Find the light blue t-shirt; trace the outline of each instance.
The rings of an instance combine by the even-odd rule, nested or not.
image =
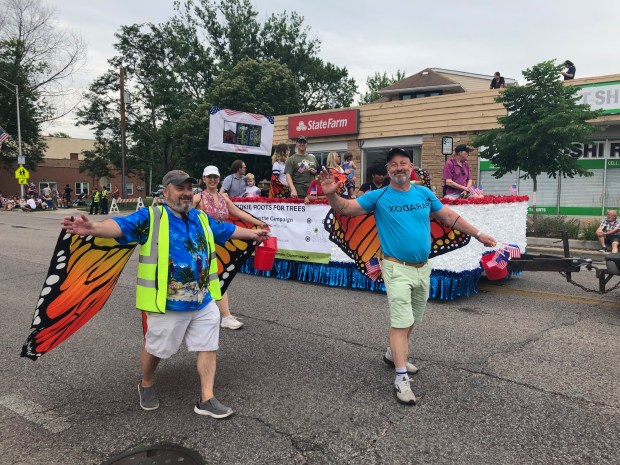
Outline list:
[[[203,309],[212,299],[208,289],[209,265],[209,256],[208,245],[198,216],[200,212],[195,209],[190,210],[185,221],[172,213],[168,207],[164,206],[168,213],[170,254],[167,298],[166,303],[166,311],[193,311]],[[120,243],[136,242],[143,244],[147,241],[149,230],[149,208],[143,208],[128,216],[112,218],[120,227],[124,236],[116,239]],[[231,223],[221,222],[209,218],[209,224],[213,234],[215,243],[223,245],[235,231],[235,225]]]
[[[357,198],[358,204],[368,213],[374,212],[378,233],[383,254],[406,262],[422,262],[428,259],[431,248],[431,242],[429,214],[440,210],[444,206],[428,188],[417,185],[411,185],[410,189],[405,192],[398,191],[389,186],[368,192]]]

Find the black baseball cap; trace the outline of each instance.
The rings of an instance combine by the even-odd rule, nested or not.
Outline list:
[[[455,147],[455,153],[460,153],[458,152],[466,151],[467,153],[471,153],[473,149],[464,144],[462,144]]]
[[[299,142],[307,142],[307,138],[305,136],[301,135],[299,136],[298,136],[296,141]]]
[[[393,157],[397,155],[401,155],[407,157],[411,162],[412,160],[412,156],[402,148],[391,148],[387,153],[387,157],[386,161],[389,162]]]

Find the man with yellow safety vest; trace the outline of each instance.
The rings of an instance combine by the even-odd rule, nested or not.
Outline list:
[[[90,207],[90,215],[92,215],[94,210],[94,214],[98,214],[99,212],[99,207],[100,203],[101,195],[98,189],[98,187],[94,187],[94,190],[92,194],[92,199]]]
[[[234,411],[217,400],[213,394],[216,366],[216,354],[219,344],[219,310],[214,301],[221,298],[214,243],[223,244],[230,238],[252,241],[261,241],[268,237],[268,231],[240,228],[230,223],[214,221],[203,212],[192,208],[194,178],[183,171],[173,170],[165,175],[162,182],[165,205],[142,209],[125,217],[118,217],[94,223],[85,216],[64,218],[60,225],[71,234],[116,238],[119,243],[139,242],[140,248],[136,300],[136,307],[143,312],[145,344],[140,356],[141,380],[138,386],[141,407],[145,410],[155,410],[160,406],[154,387],[154,373],[160,359],[172,356],[184,342],[189,351],[197,351],[197,368],[201,384],[201,396],[194,408],[195,413],[223,419]]]

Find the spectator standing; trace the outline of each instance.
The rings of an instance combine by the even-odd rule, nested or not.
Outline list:
[[[291,190],[291,198],[303,196],[307,192],[311,182],[314,180],[319,168],[316,158],[311,154],[307,154],[307,150],[308,142],[305,136],[298,136],[296,143],[296,153],[288,158],[285,165],[285,170],[287,182]]]
[[[382,265],[382,274],[385,285],[390,312],[389,347],[383,358],[384,362],[395,367],[394,392],[398,402],[405,404],[415,404],[416,398],[411,388],[408,374],[417,373],[417,367],[408,361],[409,341],[414,323],[422,320],[429,293],[431,268],[428,259],[431,248],[431,240],[429,215],[474,237],[486,246],[491,247],[496,245],[496,240],[470,224],[451,208],[444,206],[428,188],[410,184],[410,172],[413,168],[411,156],[401,148],[393,148],[387,154],[387,168],[390,179],[390,186],[370,192],[355,199],[345,200],[337,195],[338,186],[333,174],[324,169],[318,177],[331,207],[341,215],[356,216],[374,213],[378,235],[383,256]]]
[[[605,219],[601,223],[599,227],[596,231],[596,234],[601,245],[600,252],[607,252],[607,245],[611,245],[612,249],[612,253],[618,253],[618,248],[620,241],[620,220],[618,220],[617,211],[615,210],[609,210]]]
[[[102,187],[100,203],[101,209],[101,214],[108,214],[109,212],[109,206],[108,191],[106,186]]]
[[[290,189],[285,171],[286,161],[288,158],[290,153],[288,145],[284,143],[281,143],[276,146],[272,159],[272,174],[270,186],[270,197],[275,197],[277,192],[281,198],[282,197],[286,198],[290,197]]]
[[[228,196],[218,193],[217,187],[220,180],[220,174],[217,167],[211,165],[204,168],[201,185],[202,192],[193,196],[193,207],[203,211],[212,219],[221,222],[228,222],[229,213],[235,217],[269,231],[269,225],[237,207]],[[228,292],[225,292],[217,303],[221,318],[220,327],[233,330],[240,329],[244,324],[231,314],[229,306]]]
[[[56,210],[59,206],[59,202],[60,200],[58,191],[55,187],[54,190],[53,188],[51,194],[53,201],[53,210]]]
[[[385,165],[376,163],[370,167],[369,173],[371,176],[371,181],[365,183],[361,185],[360,189],[360,193],[364,193],[385,187],[385,183],[387,172]]]
[[[113,199],[118,200],[120,197],[120,191],[118,186],[114,186],[114,189],[112,194],[113,198]]]
[[[101,195],[98,189],[98,187],[94,187],[94,190],[91,196],[92,200],[91,199],[90,211],[90,215],[92,215],[94,210],[94,214],[98,214],[99,210]]]
[[[491,82],[490,85],[489,89],[501,89],[505,88],[505,81],[504,77],[501,76],[499,71],[498,71],[494,73],[494,77]]]
[[[208,218],[205,214],[192,208],[192,184],[197,181],[181,170],[167,172],[162,181],[166,205],[141,209],[126,217],[113,218],[92,223],[87,216],[65,217],[61,224],[68,233],[89,236],[115,238],[121,243],[136,242],[141,243],[139,269],[136,296],[136,307],[143,312],[144,344],[140,357],[141,380],[138,385],[140,407],[148,411],[158,409],[159,402],[154,386],[154,374],[160,359],[172,357],[184,342],[189,351],[197,353],[196,365],[200,381],[200,396],[194,407],[194,413],[224,419],[232,414],[233,410],[216,399],[213,392],[216,368],[216,354],[219,344],[219,314],[215,302],[220,296],[220,286],[217,274],[217,263],[214,252],[216,243],[223,244],[230,238],[252,241],[261,241],[267,237],[268,232],[240,228]]]
[[[467,159],[472,149],[466,145],[463,144],[456,146],[454,156],[445,163],[442,176],[444,187],[444,197],[454,199],[461,197],[468,197],[469,189],[473,183],[471,177],[471,171]]]
[[[567,70],[561,72],[564,78],[564,80],[570,80],[574,79],[576,72],[576,68],[574,64],[569,60],[567,60],[563,63]]]
[[[355,176],[357,168],[353,159],[353,154],[350,152],[346,152],[344,155],[344,163],[342,163],[342,168],[347,177],[345,184],[346,189],[347,188],[349,198],[355,198],[354,191],[355,193],[355,184],[356,180]]]
[[[220,192],[225,193],[230,197],[236,198],[238,197],[242,197],[246,190],[246,178],[245,174],[247,168],[245,163],[241,160],[235,160],[231,166],[231,173],[223,180]]]
[[[66,184],[63,195],[64,195],[65,204],[65,208],[70,208],[71,204],[71,197],[73,190],[69,185],[70,184]]]

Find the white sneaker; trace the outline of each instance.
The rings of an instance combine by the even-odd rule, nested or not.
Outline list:
[[[394,368],[395,366],[390,348],[388,347],[387,351],[383,357],[383,361],[390,366]],[[415,374],[418,372],[418,368],[410,362],[408,360],[406,364],[407,373],[410,374]]]
[[[223,318],[222,317],[220,325],[222,329],[223,328],[234,330],[240,329],[243,325],[243,323],[238,320],[235,316],[231,315]]]
[[[411,405],[415,404],[417,400],[411,388],[409,379],[403,379],[405,380],[398,381],[394,383],[394,392],[396,396],[398,402],[402,404]]]

